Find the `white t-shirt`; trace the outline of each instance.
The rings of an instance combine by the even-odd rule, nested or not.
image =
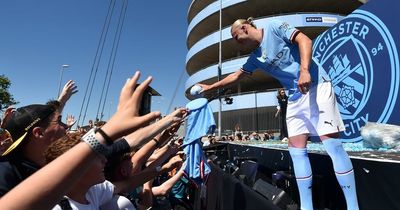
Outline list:
[[[136,209],[129,199],[123,196],[115,195],[114,196],[110,201],[109,201],[100,207],[100,210],[136,210]]]
[[[114,186],[111,182],[107,181],[95,185],[90,188],[86,194],[86,198],[89,203],[90,204],[82,204],[75,201],[69,198],[68,198],[70,205],[71,206],[73,210],[99,210],[100,206],[111,200],[113,196],[114,192]],[[62,210],[62,208],[58,205],[57,205],[51,210]]]

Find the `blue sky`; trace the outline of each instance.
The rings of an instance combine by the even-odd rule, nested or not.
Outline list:
[[[35,1],[25,0],[0,1],[0,73],[5,75],[13,82],[10,91],[16,100],[20,102],[17,107],[35,103],[44,103],[49,99],[56,98],[61,68],[64,63],[71,66],[64,71],[62,85],[69,79],[76,81],[79,91],[69,102],[65,108],[63,114],[72,114],[78,117],[86,86],[94,59],[110,0],[39,0]],[[127,78],[133,75],[136,70],[140,70],[142,74],[141,81],[151,74],[154,78],[151,86],[163,95],[153,98],[153,110],[158,110],[165,114],[171,101],[181,73],[185,70],[187,15],[187,11],[191,1],[164,1],[130,0],[123,29],[110,88],[104,113],[106,119],[115,111],[120,89]],[[86,120],[95,118],[102,86],[109,57],[118,16],[123,0],[117,0],[115,7],[118,14],[115,14],[105,47],[99,69]],[[185,71],[182,81],[180,81],[175,99],[171,107],[184,106],[188,101],[184,95],[184,83],[188,77]]]

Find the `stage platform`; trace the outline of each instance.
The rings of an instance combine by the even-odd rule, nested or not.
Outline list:
[[[348,153],[352,159],[361,159],[374,161],[391,162],[400,163],[400,151],[398,150],[384,149],[384,148],[377,150],[363,147],[362,141],[358,143],[343,143],[344,148]],[[237,141],[233,142],[229,142],[229,144],[245,146],[248,146],[264,148],[282,150],[287,150],[287,142],[275,141],[254,141],[242,142]],[[307,146],[309,153],[326,154],[325,150],[321,142],[315,143],[310,141]]]
[[[350,155],[353,164],[356,180],[356,184],[360,208],[364,210],[386,210],[400,209],[400,202],[397,197],[400,193],[400,153],[396,151],[384,150],[380,151],[376,151],[369,149],[365,150],[362,146],[346,143],[345,148]],[[248,142],[232,142],[220,143],[204,148],[208,155],[215,155],[221,164],[227,161],[233,162],[246,159],[255,160],[258,164],[258,173],[257,177],[269,182],[272,182],[272,174],[278,171],[284,171],[289,174],[293,174],[291,159],[287,149],[287,143],[274,141],[254,143]],[[309,156],[313,172],[313,196],[314,208],[319,209],[346,209],[345,201],[340,188],[337,183],[330,158],[322,148],[320,143],[313,143],[308,145],[309,151]],[[285,190],[292,198],[295,202],[299,202],[297,187],[294,179],[288,181],[288,186]]]

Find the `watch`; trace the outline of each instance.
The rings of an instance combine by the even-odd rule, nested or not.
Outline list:
[[[105,145],[102,144],[96,139],[95,134],[95,129],[93,128],[85,134],[82,138],[82,140],[90,146],[92,150],[93,150],[97,153],[105,156],[107,155],[109,150],[108,149]]]

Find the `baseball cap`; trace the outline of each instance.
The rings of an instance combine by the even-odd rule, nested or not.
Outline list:
[[[3,122],[1,131],[4,135],[0,135],[1,139],[1,146],[0,151],[1,151],[0,155],[4,156],[8,154],[14,150],[25,138],[31,128],[36,125],[43,120],[47,118],[56,110],[54,106],[50,105],[33,104],[16,109],[7,120]]]

